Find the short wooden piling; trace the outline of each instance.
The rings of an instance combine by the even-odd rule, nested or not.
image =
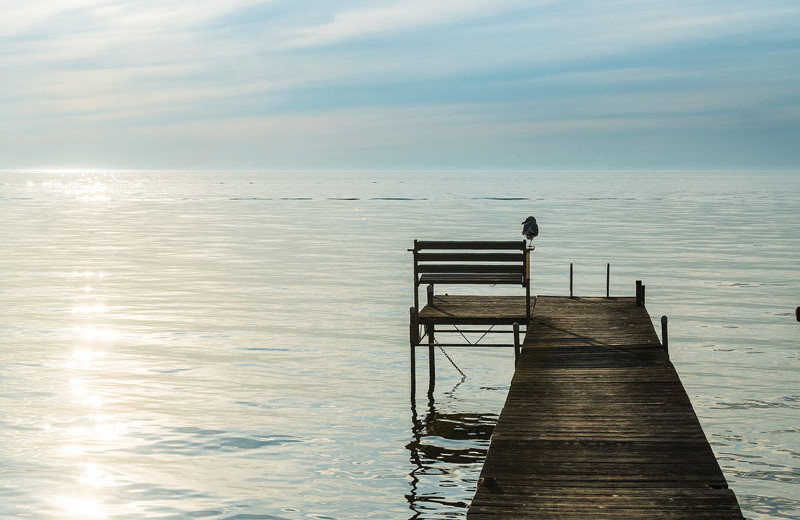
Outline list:
[[[610,298],[610,263],[607,263],[606,276],[606,298]]]
[[[573,265],[571,262],[570,265],[569,286],[570,298],[573,298]]]
[[[667,356],[669,355],[668,344],[668,334],[667,327],[668,319],[666,315],[662,315],[661,319],[662,337],[662,346]]]
[[[518,362],[520,354],[521,349],[520,336],[520,327],[518,322],[514,322],[512,326],[513,328],[514,341],[515,359],[515,364]]]

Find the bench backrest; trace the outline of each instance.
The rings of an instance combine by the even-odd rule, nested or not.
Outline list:
[[[529,252],[525,240],[513,241],[429,241],[415,240],[413,249],[414,269],[415,307],[418,307],[417,298],[417,288],[423,284],[518,284],[529,289]]]
[[[414,258],[415,280],[420,283],[420,275],[429,274],[457,274],[466,281],[473,274],[476,283],[516,283],[524,286],[527,278],[527,249],[524,240],[518,241],[415,241]],[[482,276],[487,274],[506,275],[494,277],[506,281],[495,282],[485,281],[492,277]]]

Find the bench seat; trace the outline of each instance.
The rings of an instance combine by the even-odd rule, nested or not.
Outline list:
[[[425,306],[419,313],[419,325],[510,325],[516,322],[524,325],[527,321],[525,296],[453,295],[435,295],[431,304]]]

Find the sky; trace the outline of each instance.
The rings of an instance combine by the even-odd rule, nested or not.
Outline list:
[[[134,0],[0,0],[0,168],[237,169],[703,169],[800,168],[800,3],[796,0],[571,0]]]

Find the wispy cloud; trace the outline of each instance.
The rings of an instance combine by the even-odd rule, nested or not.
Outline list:
[[[522,0],[438,0],[434,2],[423,0],[411,0],[395,1],[336,12],[332,20],[319,24],[295,30],[286,43],[287,47],[311,47],[327,45],[376,35],[393,36],[400,32],[443,25],[451,25],[483,17],[498,16],[523,6],[529,9],[538,5],[552,4],[554,1],[523,2]]]

